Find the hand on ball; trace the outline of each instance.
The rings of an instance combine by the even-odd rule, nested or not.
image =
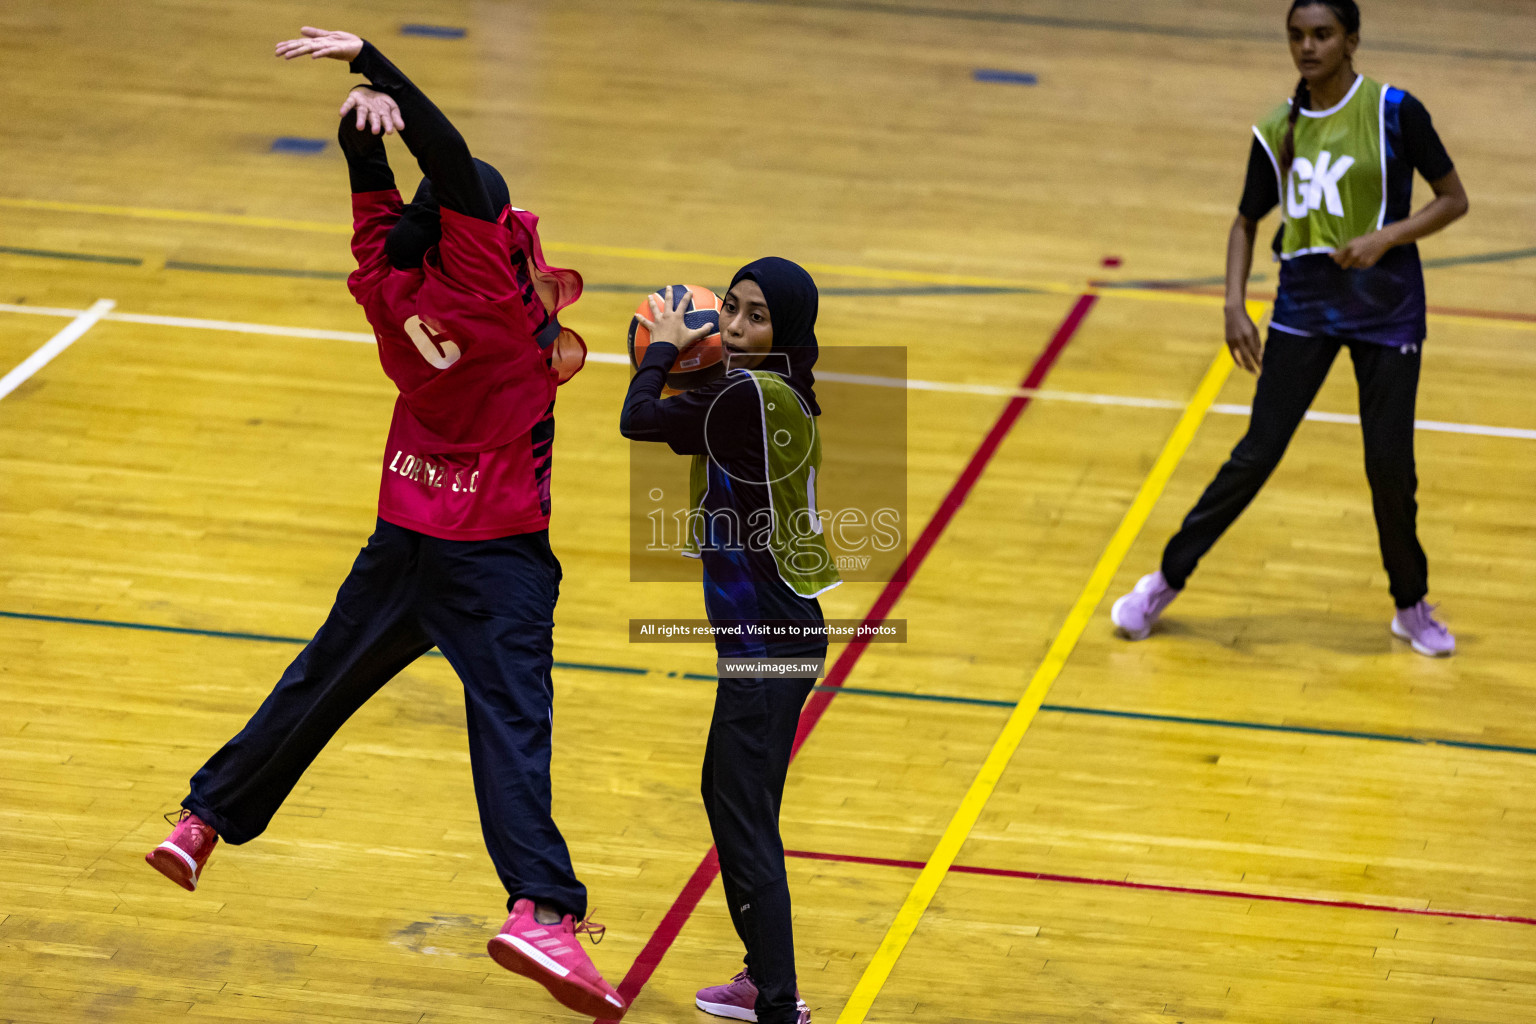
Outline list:
[[[637,315],[637,319],[649,330],[652,343],[659,342],[672,344],[683,353],[703,339],[718,331],[718,326],[709,324],[696,328],[689,329],[685,323],[685,311],[675,304],[672,285],[668,285],[663,292],[664,304],[660,302],[655,294],[649,296],[648,301],[653,320]]]

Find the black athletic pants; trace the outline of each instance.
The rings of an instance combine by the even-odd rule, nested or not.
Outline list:
[[[702,795],[720,861],[722,881],[732,922],[747,952],[746,963],[759,992],[755,1008],[759,1024],[793,1024],[797,1017],[796,979],[790,899],[778,821],[791,750],[802,706],[816,679],[720,679],[719,683],[702,771]]]
[[[1367,478],[1371,489],[1382,557],[1397,608],[1411,607],[1427,595],[1427,560],[1416,534],[1416,475],[1413,449],[1415,405],[1421,358],[1418,344],[1401,348],[1323,336],[1304,337],[1271,330],[1265,348],[1249,428],[1165,549],[1161,569],[1169,585],[1180,590],[1202,557],[1244,510],[1274,470],[1341,348],[1348,346],[1357,379]]]
[[[311,762],[344,722],[390,679],[436,645],[463,680],[472,771],[485,843],[510,900],[529,897],[581,918],[586,912],[586,891],[575,877],[566,845],[551,816],[552,630],[561,572],[544,531],[483,541],[448,541],[380,521],[339,592],[326,622],[286,671],[247,725],[196,773],[183,805],[213,826],[226,841],[239,845],[258,836]]]

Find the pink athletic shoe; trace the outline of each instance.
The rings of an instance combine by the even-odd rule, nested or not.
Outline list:
[[[1414,650],[1423,655],[1431,657],[1442,657],[1451,655],[1455,649],[1455,639],[1446,627],[1432,616],[1437,607],[1422,600],[1410,608],[1398,610],[1391,624],[1391,631],[1397,637],[1410,643]]]
[[[755,1003],[759,990],[746,970],[742,970],[728,984],[700,989],[696,994],[696,1006],[705,1012],[717,1016],[741,1021],[756,1022]],[[810,1012],[803,1000],[799,1000],[797,993],[799,1015],[797,1019],[800,1024],[810,1024]]]
[[[488,942],[488,953],[502,967],[541,983],[563,1006],[589,1017],[611,1019],[622,1016],[627,1007],[615,990],[601,977],[580,945],[578,934],[595,935],[594,944],[602,938],[604,927],[585,920],[578,922],[570,915],[565,915],[559,924],[541,924],[535,919],[535,901],[522,899],[515,902],[511,913],[499,933]]]
[[[1168,585],[1160,570],[1140,578],[1132,591],[1119,599],[1112,605],[1111,614],[1112,622],[1127,639],[1138,641],[1146,638],[1164,610],[1180,592]]]
[[[188,891],[195,891],[202,869],[218,841],[217,832],[189,810],[182,809],[176,817],[168,813],[165,818],[175,826],[170,835],[144,858],[149,864],[168,878]]]
[[[696,1006],[705,1012],[717,1016],[741,1021],[756,1022],[755,1005],[758,989],[747,971],[743,970],[727,984],[700,989],[696,994]]]

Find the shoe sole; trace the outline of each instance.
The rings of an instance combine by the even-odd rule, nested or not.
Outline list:
[[[195,871],[188,866],[185,853],[164,843],[145,856],[145,861],[166,877],[188,891],[196,891],[197,879]]]
[[[1111,618],[1119,634],[1126,639],[1133,641],[1145,640],[1151,634],[1151,626],[1138,630],[1132,630],[1122,625],[1119,620],[1121,608],[1129,600],[1131,595],[1127,595],[1119,599],[1112,605]]]
[[[510,971],[535,981],[545,987],[554,998],[568,1009],[598,1019],[618,1019],[628,1010],[622,1002],[590,990],[570,975],[559,976],[517,947],[512,937],[499,934],[488,941],[487,952],[497,964]]]
[[[1436,651],[1421,644],[1399,625],[1395,617],[1390,624],[1392,634],[1399,639],[1409,643],[1416,652],[1427,657],[1449,657],[1454,653],[1454,649],[1445,651]]]
[[[754,1011],[729,1004],[712,1003],[696,997],[696,1005],[698,1009],[714,1016],[741,1021],[749,1022],[755,1024],[757,1017]]]

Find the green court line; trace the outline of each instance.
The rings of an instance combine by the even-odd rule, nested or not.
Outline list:
[[[1175,279],[1153,279],[1122,281],[1091,281],[1092,287],[1106,290],[1125,289],[1173,289],[1220,286],[1225,283],[1225,276],[1212,275],[1204,277]],[[1467,265],[1497,263],[1521,260],[1536,257],[1536,247],[1435,258],[1423,260],[1421,266],[1426,269],[1435,269]],[[1250,276],[1250,283],[1258,283],[1265,280],[1265,275],[1257,273]]]
[[[1046,293],[1039,289],[1024,287],[956,285],[911,285],[887,287],[825,287],[820,289],[822,295],[829,297],[874,297],[996,295],[1011,294],[1037,295]],[[344,281],[350,276],[346,271],[166,260],[164,269],[191,272]],[[1224,283],[1224,276],[1120,281],[1092,280],[1092,288],[1107,290],[1138,289],[1170,289],[1215,286]],[[1423,261],[1423,267],[1429,269],[1513,261],[1536,257],[1536,247],[1438,258]],[[59,259],[141,267],[141,258],[0,246],[0,253],[46,259]],[[655,286],[642,284],[589,282],[584,286],[587,292],[641,294]],[[1250,281],[1263,282],[1265,274],[1253,274]]]
[[[1444,746],[1486,752],[1511,753],[1536,756],[1536,748],[1452,739],[1224,719],[1196,717],[1059,704],[1041,704],[1041,711],[1072,715],[1102,717],[1161,723],[1429,746]],[[213,638],[304,645],[307,639],[269,634],[208,629],[0,610],[0,619],[92,626]],[[852,695],[1012,710],[1016,702],[963,696],[842,686],[832,688],[817,684],[816,689]],[[555,661],[554,668],[636,676],[656,674],[664,670],[593,663]],[[711,674],[665,671],[665,677],[714,682],[718,678]],[[442,657],[435,649],[428,654]]]
[[[56,259],[130,266],[141,266],[143,262],[141,258],[48,250],[6,246],[0,246],[0,253],[37,258]]]
[[[250,275],[333,280],[346,280],[349,274],[344,271],[313,270],[294,268],[231,265],[168,260],[165,264],[166,269],[198,272],[240,275]]]
[[[1473,264],[1504,262],[1536,257],[1536,247],[1438,258],[1422,261],[1422,266],[1427,269]]]
[[[946,20],[1144,35],[1200,40],[1256,42],[1279,45],[1285,42],[1285,36],[1277,17],[1276,31],[1247,31],[1120,20],[1058,16],[997,9],[956,8],[865,0],[728,0],[735,3],[757,6],[828,10]],[[1467,49],[1372,37],[1362,45],[1362,50],[1420,54],[1478,60],[1536,62],[1536,52]]]

